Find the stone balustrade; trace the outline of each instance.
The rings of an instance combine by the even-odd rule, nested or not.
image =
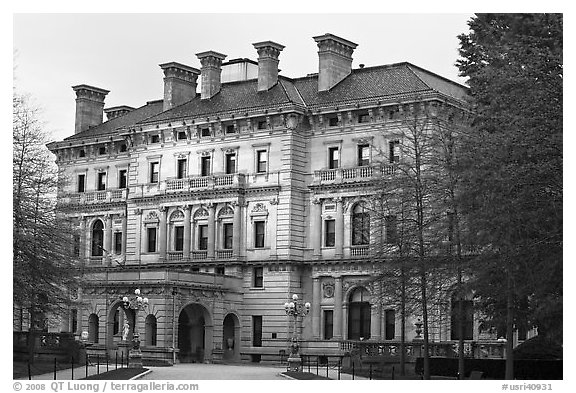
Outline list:
[[[314,184],[325,184],[340,183],[364,181],[375,179],[384,176],[389,176],[394,174],[396,166],[393,164],[388,164],[386,165],[381,165],[361,166],[345,168],[341,168],[321,170],[314,171],[314,179],[313,177]]]

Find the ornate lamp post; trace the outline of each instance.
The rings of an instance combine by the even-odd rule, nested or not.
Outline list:
[[[299,352],[298,335],[298,317],[300,316],[304,317],[309,313],[311,305],[308,301],[304,304],[299,299],[297,294],[293,294],[291,302],[287,302],[284,304],[286,315],[294,317],[294,328],[290,346],[290,353],[288,359],[288,365],[289,371],[299,372],[301,368],[301,360]]]
[[[148,306],[148,298],[140,296],[140,289],[134,290],[135,297],[130,299],[127,295],[122,298],[122,305],[125,310],[132,309],[134,312],[134,322],[133,331],[132,346],[129,350],[129,366],[133,368],[142,368],[142,354],[140,348],[140,344],[139,335],[136,328],[138,312],[140,310],[147,310]],[[123,340],[127,341],[129,330],[129,325],[125,323],[125,327],[123,333]]]

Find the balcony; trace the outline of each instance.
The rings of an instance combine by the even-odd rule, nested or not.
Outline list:
[[[108,190],[96,191],[80,193],[72,193],[68,194],[62,198],[62,202],[66,204],[74,204],[74,205],[99,203],[114,202],[125,201],[127,197],[127,189],[110,189]]]
[[[243,187],[245,183],[244,175],[237,173],[235,174],[229,174],[209,176],[192,177],[181,179],[168,179],[160,185],[160,189],[164,188],[168,192],[186,192],[204,189],[222,188],[231,187]]]
[[[386,165],[358,166],[359,167],[340,168],[314,171],[314,184],[318,185],[348,183],[366,181],[378,178],[384,176],[390,176],[395,172],[396,166],[393,164],[388,164]]]

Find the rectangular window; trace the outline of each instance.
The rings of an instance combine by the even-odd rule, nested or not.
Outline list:
[[[358,123],[368,123],[369,121],[369,114],[367,113],[362,113],[358,115]]]
[[[265,121],[258,121],[257,126],[258,129],[261,130],[266,129],[267,127],[267,122]]]
[[[177,139],[179,140],[183,140],[187,139],[187,136],[185,131],[179,131],[177,135]]]
[[[115,232],[114,235],[114,253],[117,254],[121,254],[122,252],[122,239],[123,235],[122,232]]]
[[[79,156],[80,158],[84,158],[86,153],[85,154],[85,150],[84,149],[80,149],[82,150],[79,150]]]
[[[395,337],[395,310],[386,310],[385,313],[385,339],[388,340],[393,340]]]
[[[85,174],[79,174],[78,177],[77,191],[80,193],[85,192]]]
[[[395,244],[398,242],[397,233],[397,220],[396,216],[392,215],[390,215],[385,218],[386,234],[386,243],[389,244]]]
[[[204,156],[202,157],[201,158],[201,176],[209,176],[211,173],[211,157],[209,156]]]
[[[359,145],[358,148],[358,166],[366,166],[370,164],[370,149],[369,145]]]
[[[263,288],[263,267],[254,267],[253,270],[253,287],[258,288]]]
[[[158,143],[160,142],[160,138],[159,135],[151,135],[150,140],[151,143]]]
[[[325,220],[325,246],[328,247],[334,247],[335,245],[335,220]]]
[[[201,136],[204,137],[210,137],[211,135],[210,128],[202,128],[201,131]]]
[[[261,347],[262,345],[262,316],[252,316],[253,337],[252,346],[255,347]]]
[[[75,334],[78,328],[78,313],[77,309],[71,309],[71,332]]]
[[[215,269],[215,274],[222,275],[226,274],[225,273],[225,267],[223,266],[217,266]]]
[[[208,225],[199,225],[198,228],[198,249],[201,250],[207,250],[208,248]]]
[[[153,253],[151,252],[156,252],[156,229],[157,228],[153,227],[151,228],[147,228],[147,251]]]
[[[389,162],[392,163],[398,163],[400,158],[399,153],[399,141],[390,141],[389,144]]]
[[[254,228],[255,238],[254,247],[257,248],[264,248],[265,240],[265,222],[263,221],[255,221],[254,224]]]
[[[233,224],[231,223],[224,223],[223,226],[223,249],[232,249],[233,243]]]
[[[226,128],[226,134],[232,134],[236,133],[236,129],[235,129],[234,125],[227,125]]]
[[[236,154],[234,153],[227,153],[225,157],[225,170],[226,174],[231,174],[236,173]]]
[[[106,153],[106,149],[103,145],[102,147],[99,147],[99,155],[105,155]]]
[[[256,153],[256,161],[257,165],[256,170],[257,173],[263,173],[267,172],[267,150],[257,150]]]
[[[177,162],[177,179],[183,179],[187,177],[187,159],[178,159]]]
[[[100,191],[105,190],[106,188],[106,172],[99,172],[97,175],[97,190]]]
[[[174,229],[174,250],[177,251],[183,251],[184,239],[184,227],[182,226],[175,226]]]
[[[151,162],[150,165],[150,183],[158,183],[159,181],[159,162]]]
[[[79,257],[80,255],[80,235],[75,234],[73,237],[73,255]]]
[[[334,116],[335,117],[330,117],[328,121],[329,122],[329,126],[332,127],[338,126],[338,117]]]
[[[328,340],[333,338],[333,310],[325,310],[324,313],[324,339]]]
[[[125,189],[127,186],[127,170],[120,170],[118,173],[119,179],[119,183],[118,187],[121,189]]]
[[[339,167],[339,148],[337,147],[330,147],[328,150],[328,165],[329,169],[335,169]]]

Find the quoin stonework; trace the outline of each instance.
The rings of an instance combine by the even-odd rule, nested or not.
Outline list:
[[[105,107],[108,90],[83,84],[72,87],[76,95],[76,118],[73,136],[49,145],[67,182],[58,195],[58,204],[79,226],[75,250],[81,258],[85,282],[70,309],[51,330],[87,335],[89,353],[114,357],[122,338],[124,324],[137,325],[144,360],[172,363],[173,353],[178,361],[277,361],[293,332],[283,306],[294,294],[311,303],[310,313],[299,324],[302,353],[326,355],[345,353],[350,342],[395,343],[400,337],[399,309],[380,300],[381,284],[364,282],[379,270],[370,254],[372,245],[394,232],[388,227],[377,240],[370,229],[370,214],[364,207],[375,180],[393,176],[395,165],[402,158],[396,134],[401,115],[417,107],[458,106],[464,102],[467,88],[410,63],[352,68],[356,43],[329,33],[315,37],[319,68],[306,76],[295,78],[283,77],[278,69],[284,46],[271,40],[254,43],[253,58],[227,60],[226,54],[211,50],[197,53],[197,67],[170,61],[159,66],[158,80],[144,83],[164,84],[164,97],[136,108],[129,106]],[[150,300],[148,309],[135,314],[122,308],[122,296],[133,294],[136,287]],[[450,316],[430,328],[431,341],[451,340]],[[467,339],[479,340],[477,321],[470,319]],[[416,336],[413,317],[407,322],[407,340]]]

